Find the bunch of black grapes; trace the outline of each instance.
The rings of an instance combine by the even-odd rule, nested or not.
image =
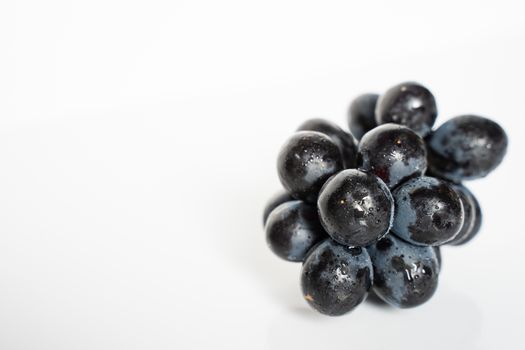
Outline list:
[[[464,115],[453,118],[436,129],[432,129],[437,116],[436,102],[431,92],[419,83],[407,82],[390,88],[382,96],[367,94],[358,97],[351,104],[348,116],[350,133],[323,119],[311,119],[302,124],[294,135],[286,141],[278,156],[278,175],[285,190],[270,200],[264,212],[264,222],[268,246],[278,256],[290,262],[302,262],[301,285],[305,300],[320,313],[334,316],[348,313],[363,301],[371,289],[383,301],[395,307],[408,308],[420,305],[431,298],[437,287],[441,263],[439,247],[443,245],[462,245],[471,240],[479,231],[482,219],[479,202],[461,182],[485,177],[502,162],[508,143],[504,130],[496,123],[480,116]]]

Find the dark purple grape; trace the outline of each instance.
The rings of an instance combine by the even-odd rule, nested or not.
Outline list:
[[[278,206],[283,203],[294,200],[294,199],[290,194],[285,191],[281,191],[277,193],[272,197],[270,199],[267,203],[264,209],[263,216],[263,226],[267,224],[266,223],[267,219],[271,212],[272,211]]]
[[[395,217],[392,230],[396,235],[409,242],[416,245],[432,246],[441,245],[449,241],[459,233],[464,221],[464,211],[461,200],[458,194],[447,182],[432,177],[419,177],[408,181],[397,188],[393,193],[395,201]]]
[[[505,132],[497,123],[482,117],[471,115],[464,115],[452,119],[443,124],[428,139],[429,155],[429,167],[433,173],[441,177],[457,183],[466,180],[471,180],[485,177],[501,163],[507,151],[508,140]]]
[[[356,139],[360,140],[364,134],[376,127],[377,123],[375,119],[375,111],[377,102],[379,95],[370,93],[361,95],[354,99],[351,104],[348,113],[348,123],[350,131]]]
[[[426,171],[427,165],[427,155],[425,143],[423,139],[410,129],[404,126],[396,124],[384,124],[375,128],[364,135],[359,144],[358,150],[359,168],[365,171],[370,172],[381,178],[391,189],[410,178],[420,176]]]
[[[269,215],[266,226],[266,236],[267,242],[271,250],[278,256],[288,261],[295,262],[301,262],[312,247],[324,239],[328,238],[319,221],[317,212],[315,207],[298,200],[284,203],[275,208]]]
[[[324,134],[312,131],[301,131],[292,136],[281,149],[278,159],[278,169],[279,177],[283,185],[293,197],[312,203],[316,202],[319,191],[329,177],[343,169],[342,155],[337,145],[333,142],[331,138]]]
[[[457,246],[458,245],[462,245],[468,242],[476,236],[481,228],[482,220],[482,214],[480,205],[476,198],[466,187],[459,185],[452,186],[460,196],[464,209],[465,215],[463,227],[460,231],[448,244]]]
[[[433,247],[421,247],[412,245],[390,234],[367,248],[369,252],[374,268],[374,282],[373,290],[381,299],[393,306],[401,308],[409,308],[418,306],[429,300],[436,291],[438,283],[439,264]]]
[[[366,246],[378,240],[388,232],[392,224],[394,208],[392,195],[383,181],[374,175],[354,169],[349,169],[341,172],[329,179],[323,187],[319,195],[318,204],[319,215],[323,226],[330,236],[339,243],[349,246]]]
[[[433,95],[426,87],[414,82],[406,82],[395,86],[386,91],[378,100],[376,110],[376,122],[379,124],[394,123],[407,126],[421,136],[424,137],[431,131],[437,116],[437,106]]]
[[[316,118],[305,121],[298,129],[298,131],[315,131],[320,132],[330,137],[339,148],[342,155],[344,168],[355,168],[356,165],[357,151],[356,141],[353,136],[343,130],[335,124],[327,120],[319,118]]]
[[[301,275],[301,285],[304,298],[311,306],[321,313],[332,316],[338,316],[350,312],[364,300],[371,286],[373,275],[371,261],[366,249],[358,247],[354,248],[339,245],[329,238],[314,248],[304,263]]]

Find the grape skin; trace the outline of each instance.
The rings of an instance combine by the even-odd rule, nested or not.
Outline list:
[[[348,111],[348,123],[350,131],[357,140],[360,140],[364,134],[373,129],[378,125],[375,119],[375,111],[379,94],[368,93],[359,96],[352,101]]]
[[[458,183],[462,181],[483,178],[499,166],[503,160],[507,150],[508,140],[506,133],[498,124],[486,118],[473,115],[464,115],[452,119],[443,124],[428,139],[429,165],[431,172],[445,179]]]
[[[301,131],[294,134],[285,144],[281,149],[278,159],[277,166],[279,177],[285,189],[295,198],[312,203],[316,202],[319,191],[328,178],[343,169],[342,155],[336,144],[326,135],[318,132],[310,131]]]
[[[353,168],[356,166],[357,152],[357,148],[356,141],[352,135],[343,130],[335,124],[327,120],[319,118],[313,118],[315,119],[310,119],[303,123],[298,129],[298,131],[315,131],[320,132],[330,137],[339,148],[343,158],[343,164],[344,168]]]
[[[373,289],[377,296],[392,306],[402,308],[410,308],[418,306],[428,301],[436,291],[438,283],[439,263],[433,247],[420,247],[412,245],[390,234],[378,242],[367,248],[374,267],[374,284]]]
[[[373,277],[373,269],[370,257],[365,248],[351,248],[337,244],[332,239],[327,239],[312,250],[303,265],[301,273],[301,285],[304,298],[316,310],[326,315],[333,316],[339,316],[350,312],[364,300],[371,286]]]
[[[394,209],[394,204],[392,196],[388,188],[383,181],[374,175],[354,169],[347,169],[330,178],[321,190],[318,201],[319,217],[324,228],[332,238],[341,244],[349,246],[366,246],[378,240],[390,230],[392,224]]]
[[[266,239],[269,247],[275,254],[285,260],[292,262],[302,262],[311,248],[324,239],[328,237],[319,222],[318,216],[315,207],[309,205],[301,201],[295,200],[294,201],[283,203],[273,210],[269,216],[266,227]]]
[[[397,85],[387,90],[378,100],[375,114],[378,125],[389,123],[394,123],[404,125],[410,128],[422,137],[424,137],[430,133],[437,116],[437,108],[435,98],[429,90],[420,84],[413,82],[406,82]]]
[[[395,217],[392,230],[397,236],[415,245],[435,246],[444,244],[456,236],[463,225],[464,217],[464,209],[460,198],[456,191],[446,182],[435,178],[425,176],[409,180],[397,188],[393,193],[395,201]]]
[[[363,136],[359,144],[358,149],[359,168],[365,171],[371,172],[382,179],[391,189],[410,178],[420,176],[427,170],[427,157],[426,146],[424,140],[407,127],[395,124],[385,124],[377,127]]]

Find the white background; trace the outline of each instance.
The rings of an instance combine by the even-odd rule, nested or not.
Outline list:
[[[322,1],[24,1],[0,1],[0,350],[142,349],[452,349],[523,349],[525,239],[523,227],[525,32],[524,9],[520,1]],[[483,231],[470,246],[445,249],[440,287],[432,301],[417,309],[402,311],[366,304],[343,318],[329,318],[316,314],[303,302],[298,284],[300,265],[281,261],[267,250],[260,217],[265,201],[280,187],[274,165],[280,145],[306,117],[323,116],[344,125],[347,106],[354,96],[369,91],[379,92],[404,80],[417,80],[428,86],[437,97],[440,114],[438,123],[463,112],[490,116],[507,129],[511,141],[506,162],[489,177],[469,185],[481,201],[485,216]]]

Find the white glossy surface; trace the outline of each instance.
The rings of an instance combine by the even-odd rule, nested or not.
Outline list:
[[[99,0],[87,2],[61,1],[5,1],[0,4],[0,342],[1,350],[122,349],[406,349],[417,345],[429,349],[517,349],[523,346],[521,334],[525,304],[523,212],[524,95],[525,27],[520,2],[442,1],[426,8],[421,2],[314,2],[178,1],[140,1]],[[398,82],[413,79],[424,83],[437,95],[441,122],[459,113],[477,113],[494,118],[508,130],[511,144],[506,162],[488,178],[469,185],[484,207],[485,219],[482,234],[468,247],[444,249],[441,285],[433,300],[419,309],[399,311],[366,304],[349,316],[332,319],[315,314],[302,300],[298,284],[299,266],[279,261],[266,249],[261,223],[263,203],[279,188],[275,165],[278,148],[304,119],[320,115],[344,125],[349,100],[361,92],[381,91]]]

